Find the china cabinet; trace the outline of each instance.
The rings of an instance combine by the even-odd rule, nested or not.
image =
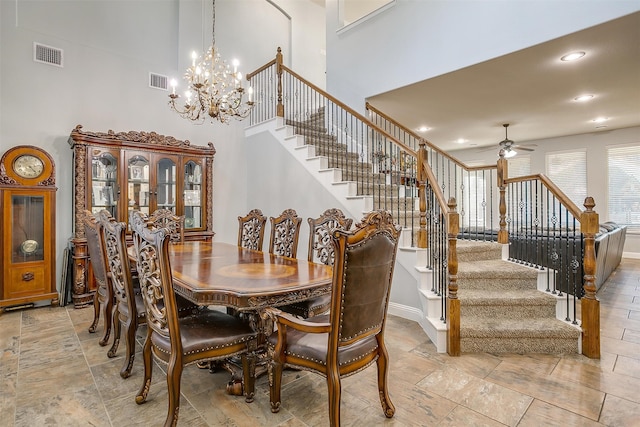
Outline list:
[[[54,162],[47,152],[37,147],[24,145],[14,147],[7,151],[0,160],[0,207],[2,211],[2,225],[0,235],[0,245],[2,252],[0,267],[2,278],[0,282],[0,310],[16,307],[31,305],[36,301],[51,300],[52,305],[58,305],[58,294],[56,290],[55,265],[55,198],[56,194]]]
[[[184,215],[185,240],[210,240],[213,235],[213,160],[215,152],[212,142],[205,146],[192,145],[189,141],[184,141],[152,132],[87,132],[79,124],[71,133],[69,141],[74,153],[74,232],[71,242],[73,262],[73,302],[77,309],[92,303],[95,290],[82,223],[82,214],[86,210],[96,213],[103,209],[107,210],[119,221],[128,222],[129,214],[133,209],[149,214],[159,208],[172,210],[176,215]]]

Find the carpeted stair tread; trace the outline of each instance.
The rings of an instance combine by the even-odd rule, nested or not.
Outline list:
[[[537,279],[538,271],[530,267],[526,267],[512,262],[493,259],[489,260],[469,262],[460,262],[458,268],[458,279],[468,277],[472,278],[501,279],[519,278],[526,279]]]
[[[495,260],[500,260],[502,253],[502,245],[495,242],[488,242],[467,240],[457,239],[457,254],[459,262],[468,262],[494,259]]]
[[[577,339],[580,334],[579,329],[569,324],[554,318],[538,318],[528,319],[524,322],[516,322],[511,319],[490,318],[471,316],[467,316],[461,319],[461,323],[460,334],[461,338],[544,338],[548,339],[559,338]]]

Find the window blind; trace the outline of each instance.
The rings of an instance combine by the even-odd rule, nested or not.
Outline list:
[[[567,151],[546,153],[546,174],[577,206],[580,210],[584,209],[584,202],[587,195],[586,174],[586,150],[577,150],[575,151]]]
[[[508,176],[513,177],[526,176],[531,174],[530,169],[530,165],[531,161],[530,156],[526,155],[518,155],[518,156],[508,159]]]
[[[618,147],[611,147],[607,148],[608,169],[608,217],[610,221],[613,221],[621,225],[628,225],[630,230],[640,230],[640,144]]]

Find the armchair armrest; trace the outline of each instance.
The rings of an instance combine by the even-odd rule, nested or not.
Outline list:
[[[331,324],[327,322],[310,322],[306,320],[298,318],[292,315],[272,307],[268,307],[263,310],[262,317],[271,319],[275,324],[293,328],[302,332],[315,333],[328,333],[331,329]]]

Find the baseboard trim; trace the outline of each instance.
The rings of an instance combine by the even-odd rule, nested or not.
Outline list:
[[[392,302],[389,302],[388,311],[389,314],[400,317],[405,319],[414,321],[419,323],[422,318],[422,311],[414,307],[404,305]]]

